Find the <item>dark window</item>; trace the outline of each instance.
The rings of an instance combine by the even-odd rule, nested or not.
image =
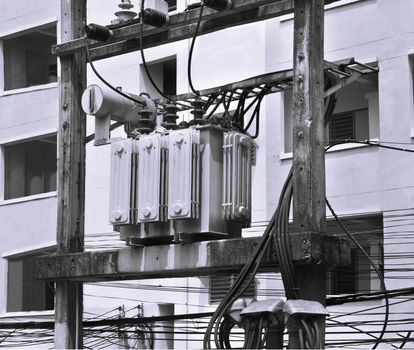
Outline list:
[[[335,109],[330,123],[327,127],[327,134],[328,140],[339,140],[346,139],[365,140],[379,137],[379,114],[378,91],[378,74],[369,74],[346,86],[337,92],[338,97]],[[285,90],[283,99],[285,119],[284,141],[285,152],[293,152],[293,147],[292,140],[294,121],[293,110],[293,94],[292,90]]]
[[[54,310],[54,283],[37,280],[37,268],[34,259],[43,253],[32,254],[22,257],[8,260],[8,273],[7,296],[7,312],[26,311],[33,311]]]
[[[8,146],[4,146],[5,164],[5,184],[4,199],[10,199],[54,191],[56,190],[57,147],[56,142],[56,136],[35,139],[31,141],[15,144]]]
[[[334,114],[331,119],[329,125],[329,135],[331,140],[338,140],[349,139],[364,140],[369,139],[369,131],[368,108],[359,110],[352,111],[348,111],[344,113]]]
[[[162,65],[163,67],[163,92],[167,95],[175,95],[176,93],[176,59],[175,59],[164,62]]]
[[[217,276],[210,276],[209,292],[210,300],[210,304],[218,303],[222,301],[227,292],[233,284],[236,278],[236,275],[221,275]],[[242,296],[244,297],[255,298],[256,294],[256,283],[254,279],[253,281],[248,287],[245,292]],[[241,287],[242,289],[246,285],[247,281]]]
[[[374,270],[361,251],[351,242],[351,265],[346,267],[337,267],[330,270],[327,276],[327,293],[332,295],[339,294],[348,294],[368,292],[379,289],[379,282]],[[383,219],[382,215],[375,215],[371,216],[345,218],[341,219],[344,225],[360,244],[376,264],[381,272],[383,269]],[[336,221],[329,220],[327,223],[327,233],[346,238],[346,236],[341,230]]]
[[[176,58],[174,58],[155,63],[148,63],[148,69],[152,78],[156,85],[164,94],[169,95],[176,95],[176,86],[177,78],[176,80],[177,73],[176,64],[177,66]],[[150,94],[153,99],[161,96],[158,93],[154,88],[148,78],[143,66],[141,66],[141,73],[144,79],[143,80],[144,85],[143,90]]]
[[[4,71],[5,78],[4,81],[4,90],[9,90],[50,83],[57,81],[57,58],[51,54],[51,46],[56,44],[56,24],[46,26],[37,28],[18,36],[3,39]]]
[[[344,113],[337,115],[333,116],[330,122],[330,135],[331,139],[355,139],[355,130],[354,113],[350,112],[346,112],[348,113]]]
[[[173,11],[177,9],[177,1],[175,0],[167,0],[168,6],[168,11]]]

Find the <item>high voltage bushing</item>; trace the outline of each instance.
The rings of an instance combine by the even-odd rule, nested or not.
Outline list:
[[[143,11],[142,17],[143,15],[143,23],[152,26],[159,28],[162,27],[169,22],[169,16],[164,13],[156,10],[154,9],[148,8]]]
[[[220,11],[231,8],[232,4],[232,1],[230,0],[204,0],[204,5],[207,7]]]
[[[161,124],[165,129],[169,130],[173,130],[178,128],[178,124],[177,126],[176,121],[178,117],[176,113],[178,111],[178,107],[174,104],[168,104],[165,106],[166,112],[164,115],[162,124]]]
[[[92,39],[97,41],[104,42],[111,38],[113,35],[113,31],[108,28],[104,26],[92,23],[85,26],[85,32],[88,39]]]
[[[205,113],[204,106],[204,101],[198,98],[192,103],[193,108],[194,107],[193,111],[191,111],[191,115],[192,113],[194,117],[190,122],[191,125],[197,125],[206,124],[207,122],[203,117]]]
[[[139,133],[143,134],[147,134],[153,131],[155,127],[155,122],[151,117],[153,113],[149,108],[145,108],[138,112],[138,113],[141,117],[136,126],[137,126],[136,129]]]

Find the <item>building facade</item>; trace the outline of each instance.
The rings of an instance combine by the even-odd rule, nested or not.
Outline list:
[[[53,284],[37,281],[33,261],[36,256],[55,253],[57,203],[56,179],[59,61],[50,54],[50,47],[60,41],[60,9],[58,0],[0,2],[0,216],[1,220],[0,271],[0,322],[54,320]],[[378,67],[379,71],[365,76],[340,91],[337,104],[327,132],[327,140],[367,140],[401,149],[413,150],[414,122],[413,56],[414,52],[414,24],[411,18],[414,8],[413,0],[341,0],[325,7],[325,59],[332,62],[354,57],[356,61]],[[413,153],[349,142],[332,147],[326,156],[327,198],[345,224],[379,267],[389,290],[400,295],[389,298],[389,319],[382,348],[414,345],[409,332],[414,328],[414,304],[409,290],[413,285],[414,171]],[[265,73],[291,69],[293,65],[293,15],[285,16],[212,33],[197,38],[192,64],[193,81],[197,89],[210,88]],[[85,319],[95,320],[115,317],[168,316],[213,311],[233,277],[205,277],[195,278],[107,282],[84,284]],[[261,235],[277,204],[279,195],[292,163],[292,91],[287,90],[266,96],[262,105],[256,164],[253,171],[252,204],[252,227],[243,232],[244,236]],[[110,249],[125,246],[108,221],[110,145],[95,147],[91,142],[87,144],[86,179],[85,250]],[[346,346],[371,349],[373,340],[381,334],[385,309],[385,300],[373,298],[329,307],[330,316],[327,331],[327,348]],[[145,50],[146,59],[157,83],[169,94],[189,93],[187,70],[190,41],[184,40]],[[329,296],[354,295],[366,297],[380,289],[379,280],[362,253],[353,246],[351,267],[329,271],[327,285]],[[144,71],[139,53],[135,52],[95,62],[96,69],[113,85],[136,94],[147,92],[152,96],[157,96]],[[199,348],[208,318],[151,324],[154,348]],[[108,343],[99,338],[99,333],[85,332],[85,346],[97,348],[107,346],[143,348],[149,344],[148,329],[137,329],[133,335],[114,328],[105,333]],[[285,297],[280,274],[259,274],[252,292],[259,299]],[[52,331],[43,332],[36,340],[20,331],[0,331],[0,346],[14,344],[43,347],[53,342]],[[109,24],[117,8],[117,1],[88,0],[88,23]],[[187,9],[188,0],[168,3],[172,14]],[[327,210],[329,233],[342,233]],[[88,85],[100,82],[88,68]],[[94,132],[94,118],[88,117],[88,135]],[[112,132],[112,137],[126,137],[122,129]],[[184,113],[181,119],[190,120],[192,115]],[[132,1],[138,11],[139,1]]]

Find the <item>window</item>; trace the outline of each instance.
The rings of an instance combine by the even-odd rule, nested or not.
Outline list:
[[[41,253],[26,255],[22,257],[8,259],[8,271],[7,294],[7,312],[30,311],[54,310],[54,283],[37,280],[37,266],[34,260],[35,258],[48,252],[44,251]]]
[[[347,139],[364,140],[369,139],[369,112],[368,108],[363,108],[363,109],[345,112],[332,115],[331,120],[329,124],[329,140],[340,140]]]
[[[176,80],[177,71],[176,66],[177,64],[175,56],[174,58],[165,59],[160,62],[154,63],[148,63],[148,69],[150,73],[152,78],[157,86],[164,94],[169,95],[175,95],[177,90],[176,87],[177,78]],[[141,83],[142,87],[141,90],[149,93],[152,98],[160,97],[159,95],[153,87],[146,74],[145,70],[143,66],[141,66],[141,76],[142,78]]]
[[[379,282],[374,270],[361,251],[351,242],[351,265],[346,267],[336,267],[329,271],[327,275],[327,293],[332,295],[339,294],[349,294],[367,292],[379,289]],[[372,259],[377,265],[380,271],[383,271],[383,219],[382,215],[374,215],[372,216],[357,217],[341,219],[346,228],[350,231]],[[327,233],[346,238],[341,229],[335,221],[327,221]]]
[[[177,0],[167,0],[168,6],[168,10],[169,12],[173,11],[177,9]]]
[[[30,141],[4,146],[5,173],[4,180],[4,199],[10,199],[54,191],[56,190],[57,147],[56,140],[56,135],[34,139]]]
[[[56,24],[36,28],[23,34],[3,39],[4,71],[4,90],[18,89],[38,85],[45,84],[57,81],[57,59],[51,53],[51,46],[56,44]]]
[[[341,89],[338,94],[338,98],[334,113],[327,128],[327,140],[333,140],[351,139],[360,140],[365,140],[379,137],[379,113],[378,90],[378,74],[375,73],[364,76],[357,81]],[[285,140],[285,152],[292,152],[293,109],[292,98],[292,90],[285,90],[283,102],[284,102]]]
[[[211,276],[210,279],[209,288],[210,304],[218,303],[222,301],[227,292],[233,284],[236,278],[236,275],[220,275],[218,276]],[[256,294],[256,282],[254,279],[242,296],[243,297],[255,298]],[[247,284],[244,282],[241,287],[242,288]]]

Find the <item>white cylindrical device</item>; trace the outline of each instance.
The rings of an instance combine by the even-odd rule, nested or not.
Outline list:
[[[121,122],[134,124],[138,122],[140,118],[138,112],[144,107],[135,102],[117,93],[108,87],[104,87],[93,84],[86,88],[82,96],[81,104],[85,113],[98,117],[105,117],[110,115],[110,119]],[[154,112],[154,118],[155,116],[155,105],[148,97],[142,96],[137,96],[129,93],[125,93],[136,100],[146,104],[148,108]]]

